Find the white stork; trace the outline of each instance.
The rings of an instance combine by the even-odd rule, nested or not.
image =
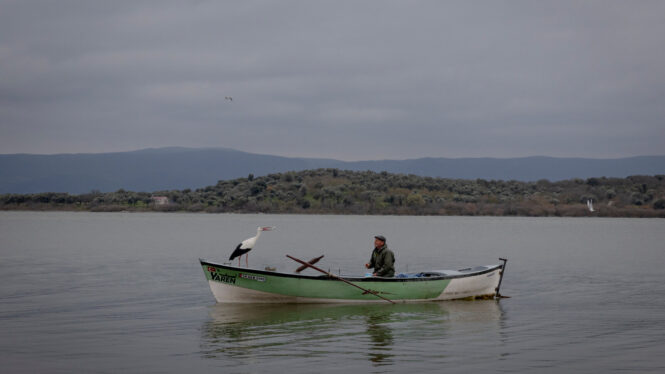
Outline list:
[[[237,257],[239,262],[238,266],[240,266],[240,258],[244,253],[246,256],[246,265],[248,268],[248,253],[254,246],[262,231],[272,231],[275,227],[257,227],[257,235],[253,237],[247,239],[241,242],[235,249],[231,255],[229,259],[230,261]]]

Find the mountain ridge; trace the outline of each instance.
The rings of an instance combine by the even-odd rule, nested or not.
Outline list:
[[[553,181],[577,178],[606,177],[625,177],[631,175],[648,175],[665,174],[665,156],[638,156],[609,159],[597,159],[573,157],[563,158],[544,156],[532,156],[516,158],[446,158],[428,157],[400,160],[345,161],[323,158],[300,158],[251,153],[228,148],[203,148],[165,147],[141,149],[133,151],[105,153],[66,153],[49,155],[29,154],[0,154],[0,193],[28,193],[51,192],[85,193],[95,190],[107,192],[123,189],[133,191],[151,191],[205,187],[223,180],[245,177],[250,174],[258,176],[281,172],[325,168],[331,168],[360,171],[366,170],[456,179],[476,179],[534,181],[542,179]]]

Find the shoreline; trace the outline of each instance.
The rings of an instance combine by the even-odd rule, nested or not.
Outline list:
[[[549,217],[556,218],[665,218],[665,211],[661,211],[649,209],[630,209],[626,213],[626,209],[616,210],[609,212],[597,211],[593,212],[583,211],[587,208],[571,207],[563,210],[574,213],[572,214],[523,214],[470,214],[412,213],[406,212],[402,213],[380,212],[331,212],[310,210],[306,211],[275,212],[267,211],[240,211],[200,210],[165,208],[158,209],[113,206],[100,206],[93,209],[79,208],[44,206],[26,207],[22,206],[10,207],[0,207],[0,211],[9,212],[50,212],[115,213],[167,213],[216,214],[259,214],[282,215],[311,215],[334,216],[390,216],[405,217],[409,216],[420,217],[500,217],[545,218]]]

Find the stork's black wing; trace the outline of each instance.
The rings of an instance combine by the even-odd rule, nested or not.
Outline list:
[[[229,260],[233,260],[235,258],[244,254],[245,254],[251,250],[251,248],[241,249],[242,243],[240,243],[235,249],[231,255],[229,259]]]

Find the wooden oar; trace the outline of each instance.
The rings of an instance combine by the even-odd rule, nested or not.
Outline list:
[[[321,255],[321,256],[314,258],[307,262],[311,265],[315,264],[316,263],[324,257],[324,255]],[[307,265],[302,265],[296,269],[295,272],[298,273],[307,268]]]
[[[306,267],[310,267],[331,277],[341,281],[355,287],[360,289],[367,293],[374,295],[378,297],[391,303],[395,304],[395,302],[391,300],[376,293],[361,287],[343,278],[321,269],[317,267],[302,260],[296,258],[289,255],[285,256],[289,258],[306,266]]]

